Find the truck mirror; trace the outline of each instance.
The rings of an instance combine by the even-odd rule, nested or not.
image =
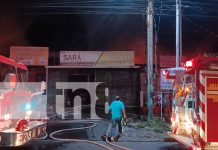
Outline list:
[[[12,73],[8,73],[10,74],[7,74],[5,81],[7,89],[8,88],[12,88],[10,89],[15,88],[17,80],[16,75]]]

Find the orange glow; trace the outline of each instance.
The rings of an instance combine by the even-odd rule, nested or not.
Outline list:
[[[187,87],[185,89],[186,92],[189,92],[190,89]]]

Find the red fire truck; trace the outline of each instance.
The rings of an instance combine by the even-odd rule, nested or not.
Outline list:
[[[31,119],[31,116],[35,113],[31,106],[32,100],[36,93],[31,92],[25,85],[28,80],[28,71],[26,66],[11,59],[7,58],[3,56],[0,56],[0,146],[18,146],[24,144],[28,141],[45,133],[46,127],[46,123],[41,120]]]
[[[169,133],[169,135],[178,141],[193,149],[218,149],[218,121],[217,117],[218,113],[218,57],[206,57],[200,56],[196,57],[189,61],[187,61],[183,67],[171,69],[175,70],[173,75],[169,73],[168,69],[164,70],[164,74],[167,79],[173,80],[173,96],[172,109],[171,124],[172,132]]]

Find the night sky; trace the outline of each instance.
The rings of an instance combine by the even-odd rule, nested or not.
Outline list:
[[[95,51],[114,50],[136,50],[136,63],[143,63],[146,52],[146,12],[147,0],[104,0],[100,1],[82,0],[31,0],[33,1],[25,0],[8,0],[7,2],[0,0],[0,52],[2,55],[9,56],[9,47],[13,45],[28,46],[48,46],[50,51],[69,50],[78,50],[82,51],[91,50]],[[214,0],[182,0],[182,11],[183,15],[182,19],[183,41],[183,56],[192,57],[206,52],[211,53],[218,53],[218,33],[217,29],[218,23],[218,3]],[[175,0],[154,0],[154,30],[156,31],[158,39],[157,48],[157,55],[175,55],[175,30],[176,26],[175,9]]]

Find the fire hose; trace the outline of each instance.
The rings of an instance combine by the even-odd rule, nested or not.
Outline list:
[[[83,130],[92,129],[97,126],[97,122],[107,124],[106,141],[106,143],[116,148],[124,150],[130,150],[130,148],[124,147],[113,143],[108,140],[110,129],[111,127],[109,122],[101,120],[85,119],[87,120],[62,120],[54,121],[53,124],[54,122],[59,123],[57,122],[66,123],[84,123],[91,124],[90,126],[77,128],[69,128],[65,129],[57,130],[51,133],[50,133],[49,137],[54,140],[62,141],[73,142],[82,142],[96,145],[105,149],[111,150],[113,149],[103,144],[98,143],[90,140],[74,139],[64,138],[55,137],[55,135],[68,131]],[[38,140],[42,140],[47,138],[48,136],[47,132],[43,137],[37,138],[34,139]],[[53,115],[49,117],[49,120],[54,117],[58,115]],[[137,117],[140,115],[135,115],[131,118]],[[68,113],[71,113],[73,111],[68,111]],[[82,106],[78,106],[76,107],[80,107]],[[84,107],[83,105],[82,107]],[[87,107],[86,105],[85,107]],[[130,114],[129,112],[128,114]]]
[[[70,120],[68,121],[61,121],[63,124],[63,122],[68,123],[73,123],[71,122],[77,123],[81,123],[81,122],[85,123],[89,123],[93,125],[91,125],[86,127],[74,128],[64,129],[58,130],[53,132],[49,135],[51,139],[55,140],[73,142],[81,142],[93,144],[98,146],[109,150],[113,150],[113,149],[109,147],[99,143],[93,141],[87,140],[75,139],[61,138],[55,137],[55,133],[56,134],[68,131],[83,130],[87,129],[91,129],[95,127],[96,127],[97,123],[95,122],[99,122],[107,124],[108,127],[106,137],[106,143],[116,148],[118,148],[124,150],[130,150],[130,149],[125,147],[114,144],[108,141],[108,136],[110,129],[110,124],[108,122],[100,120],[77,120],[79,121],[75,120]]]

